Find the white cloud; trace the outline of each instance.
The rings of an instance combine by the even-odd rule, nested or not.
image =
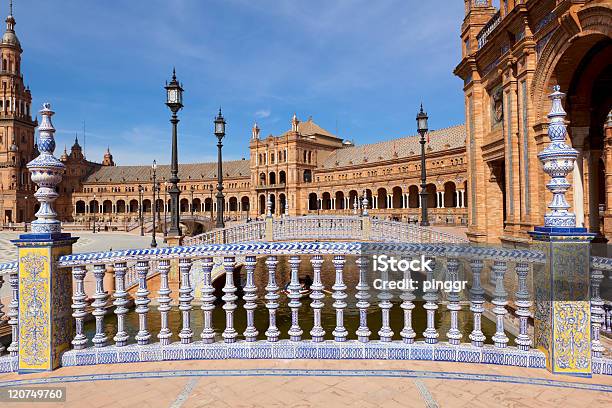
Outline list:
[[[255,112],[255,117],[259,119],[263,119],[267,118],[271,116],[271,110],[269,109],[262,109]]]

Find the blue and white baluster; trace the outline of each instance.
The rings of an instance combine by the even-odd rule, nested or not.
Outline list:
[[[87,315],[86,309],[87,305],[86,301],[87,297],[84,288],[84,280],[87,271],[86,267],[81,265],[72,267],[72,274],[75,285],[75,289],[72,298],[73,301],[72,306],[73,311],[72,315],[75,319],[75,336],[71,343],[72,343],[74,350],[85,349],[87,342],[87,338],[83,332],[84,320]]]
[[[495,288],[492,302],[495,306],[492,311],[496,316],[496,332],[493,337],[494,346],[500,348],[505,348],[509,340],[504,330],[504,318],[507,313],[505,306],[507,305],[507,293],[504,288],[504,277],[507,267],[506,261],[494,261],[493,267],[492,269],[495,280]]]
[[[96,332],[92,340],[95,347],[106,347],[108,339],[104,329],[103,319],[106,314],[106,306],[108,298],[108,293],[104,289],[103,280],[106,273],[106,264],[94,264],[94,270],[93,274],[95,278],[96,284],[95,292],[93,296],[94,300],[91,305],[94,309],[92,313],[95,319]]]
[[[288,297],[290,300],[288,304],[291,310],[291,326],[288,332],[291,341],[300,341],[303,332],[299,326],[298,315],[299,309],[301,305],[300,299],[301,297],[301,286],[299,282],[298,272],[299,268],[300,260],[299,256],[290,256],[289,261],[291,273],[291,280],[288,289],[289,292]]]
[[[371,334],[367,324],[367,314],[370,304],[368,300],[370,297],[366,274],[368,266],[368,261],[366,257],[361,256],[356,259],[356,263],[359,270],[359,281],[357,287],[356,285],[357,292],[355,296],[357,300],[356,306],[359,310],[359,326],[356,332],[359,342],[368,342]],[[356,196],[354,200],[358,200]]]
[[[138,260],[135,268],[138,275],[138,288],[136,292],[135,310],[138,315],[139,323],[139,330],[135,337],[138,345],[144,345],[149,344],[151,335],[148,330],[147,319],[149,308],[150,299],[148,297],[150,293],[147,287],[147,276],[149,269],[149,261]]]
[[[528,319],[531,315],[530,308],[532,304],[526,282],[530,264],[521,262],[516,264],[516,271],[518,279],[518,285],[515,304],[517,308],[516,314],[519,316],[519,335],[514,339],[518,349],[521,350],[528,351],[532,344],[531,338],[528,334]]]
[[[484,303],[485,301],[484,296],[485,292],[481,285],[481,274],[483,267],[483,262],[479,259],[472,259],[470,262],[470,266],[472,273],[473,282],[470,291],[470,309],[473,314],[473,329],[469,336],[472,346],[479,347],[483,347],[485,339],[486,339],[481,327],[482,319],[482,315],[484,311]]]
[[[157,336],[162,346],[170,344],[170,339],[172,335],[172,331],[169,328],[168,316],[171,309],[170,302],[171,304],[171,299],[170,295],[172,291],[169,288],[169,273],[171,268],[169,260],[160,260],[158,266],[160,277],[160,287],[157,293],[158,295],[157,301],[159,305],[158,310],[160,313],[161,328]]]
[[[334,292],[331,297],[335,300],[333,306],[336,310],[336,327],[333,332],[335,341],[340,342],[346,341],[348,332],[344,326],[344,310],[347,306],[345,299],[347,298],[347,294],[345,292],[347,288],[346,284],[343,281],[343,270],[345,262],[345,255],[337,255],[333,257],[333,262],[335,270],[335,282],[332,288]]]
[[[437,344],[439,335],[435,327],[435,314],[438,307],[437,303],[438,299],[437,289],[434,286],[434,279],[435,261],[434,259],[430,265],[431,269],[426,272],[426,280],[432,283],[429,289],[425,291],[423,298],[426,302],[423,307],[426,311],[427,321],[427,327],[423,334],[426,344]]]
[[[115,262],[114,266],[115,284],[114,300],[113,304],[115,308],[115,314],[117,317],[117,332],[113,339],[117,347],[121,347],[126,345],[129,337],[125,329],[125,316],[128,311],[127,305],[128,303],[128,294],[125,289],[125,277],[127,269],[127,263],[123,261],[119,262]]]
[[[4,306],[0,298],[0,327],[1,329],[4,324],[4,320],[3,319],[4,315],[3,308]],[[4,279],[2,275],[0,275],[0,292],[2,288],[2,287],[4,283]],[[0,345],[0,355],[5,351],[5,347],[1,342]]]
[[[257,297],[256,293],[257,289],[254,283],[254,275],[256,264],[256,256],[248,256],[245,258],[246,282],[244,289],[244,295],[243,297],[245,302],[244,309],[246,310],[247,322],[246,328],[244,332],[244,336],[247,342],[251,342],[256,341],[258,334],[259,334],[254,325],[254,312],[257,306],[256,303]]]
[[[391,299],[392,299],[392,295],[386,288],[387,285],[383,285],[383,289],[379,291],[377,297],[379,301],[378,304],[381,310],[382,316],[382,323],[381,328],[378,332],[381,342],[391,342],[394,333],[391,329],[390,324],[390,310],[392,306]],[[381,279],[384,284],[389,281],[388,268],[381,272]]]
[[[265,288],[266,292],[265,298],[267,302],[266,307],[269,312],[269,326],[265,333],[268,341],[273,342],[278,341],[280,333],[276,325],[276,311],[279,307],[278,300],[280,296],[278,293],[279,287],[277,284],[275,275],[278,261],[276,256],[268,256],[266,263],[269,275],[268,279],[268,283]]]
[[[449,344],[454,345],[459,345],[462,337],[462,334],[458,327],[458,315],[461,308],[459,301],[460,299],[459,294],[459,290],[455,289],[454,285],[458,282],[458,275],[459,263],[457,258],[451,257],[447,261],[447,273],[448,279],[453,285],[452,289],[447,296],[448,301],[447,308],[450,313],[450,328],[447,334]]]
[[[190,316],[191,314],[193,297],[190,279],[190,272],[192,264],[191,259],[185,258],[181,258],[179,261],[180,285],[179,286],[179,309],[182,315],[182,327],[179,336],[182,344],[188,344],[192,342],[193,334],[190,323]]]
[[[403,273],[403,278],[406,285],[402,291],[400,297],[402,300],[401,307],[404,312],[404,326],[400,333],[404,343],[409,344],[413,344],[416,334],[412,326],[412,311],[415,307],[413,300],[416,298],[410,285],[411,281],[411,273],[410,269],[406,268]]]
[[[209,344],[214,342],[215,332],[213,327],[212,314],[215,308],[214,303],[216,299],[214,295],[215,290],[212,284],[211,272],[214,264],[212,257],[206,257],[202,259],[202,276],[201,299],[202,304],[201,308],[203,312],[203,329],[200,336],[203,342],[204,343]]]
[[[314,255],[310,261],[312,265],[314,277],[311,287],[312,292],[311,292],[310,297],[312,300],[311,306],[313,310],[313,317],[314,321],[312,330],[310,332],[313,342],[320,342],[324,341],[325,331],[322,326],[321,313],[324,306],[322,300],[325,296],[323,292],[324,286],[321,280],[321,270],[323,262],[323,257],[320,255]]]
[[[604,302],[600,295],[600,285],[604,277],[602,271],[593,267],[591,275],[591,313],[592,335],[592,356],[597,358],[602,357],[603,350],[605,349],[600,340],[600,332],[602,325],[604,322]]]
[[[234,284],[234,277],[235,257],[224,257],[223,265],[225,270],[226,280],[225,285],[223,288],[223,293],[222,300],[225,302],[223,308],[226,313],[226,327],[222,334],[223,339],[227,343],[234,343],[237,336],[237,333],[234,327],[234,320],[233,315],[234,311],[237,307],[235,303],[237,299],[235,293],[237,289]]]

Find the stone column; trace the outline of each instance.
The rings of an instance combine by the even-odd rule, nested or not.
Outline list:
[[[58,267],[57,261],[60,256],[70,254],[74,243],[77,239],[66,233],[61,233],[61,224],[53,207],[58,195],[54,188],[61,182],[65,167],[53,154],[55,148],[54,129],[51,118],[54,113],[46,102],[41,111],[41,124],[39,128],[39,143],[40,155],[27,164],[33,182],[39,186],[34,196],[40,204],[40,209],[36,214],[37,219],[31,223],[31,232],[21,235],[18,239],[13,241],[18,248],[19,276],[18,287],[19,317],[18,345],[19,343],[19,373],[48,371],[59,367],[61,353],[69,348],[75,333],[71,307],[72,287],[72,275],[70,269]]]
[[[550,211],[544,216],[544,226],[538,227],[531,233],[536,247],[545,253],[546,261],[544,265],[534,264],[534,287],[539,288],[535,293],[534,336],[535,346],[547,355],[547,368],[554,373],[590,376],[592,372],[591,327],[591,315],[589,293],[590,241],[595,235],[587,233],[585,228],[576,227],[576,216],[569,209],[565,194],[569,187],[566,176],[573,171],[574,163],[579,153],[565,143],[567,132],[564,120],[566,115],[561,102],[564,95],[558,86],[554,86],[554,92],[549,96],[552,100],[552,109],[548,116],[550,123],[548,129],[550,143],[538,156],[544,167],[544,171],[553,178],[546,186],[553,194],[553,198],[548,207]]]
[[[571,130],[572,142],[572,146],[578,151],[578,155],[575,166],[572,173],[573,179],[572,188],[573,186],[573,207],[576,218],[576,227],[585,227],[584,208],[585,199],[584,194],[583,176],[584,172],[583,166],[584,156],[584,143],[589,131],[589,127],[573,127]]]
[[[442,208],[445,208],[444,197],[445,193],[446,192],[442,191],[440,193],[440,206],[438,207]]]
[[[612,109],[608,115],[604,127],[604,145],[603,154],[605,174],[605,201],[604,224],[601,229],[602,233],[609,239],[612,238]]]

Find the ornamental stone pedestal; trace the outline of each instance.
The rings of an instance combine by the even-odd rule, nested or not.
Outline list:
[[[37,219],[31,223],[31,233],[20,235],[19,239],[13,241],[18,248],[19,278],[19,300],[18,361],[19,373],[46,371],[59,367],[61,353],[69,348],[74,332],[71,304],[72,298],[72,278],[70,269],[57,267],[57,260],[60,256],[72,253],[72,244],[78,240],[67,233],[61,233],[61,225],[53,208],[53,203],[59,195],[54,188],[60,183],[65,167],[53,154],[55,148],[54,133],[51,117],[54,113],[50,108],[50,104],[45,103],[41,111],[42,119],[39,129],[39,145],[40,155],[27,165],[33,182],[39,187],[34,195],[40,204],[40,208],[36,215]]]
[[[536,247],[544,252],[547,260],[545,264],[534,269],[534,289],[536,301],[534,315],[534,333],[535,347],[546,353],[548,370],[554,373],[588,376],[592,375],[591,324],[589,287],[590,255],[590,241],[595,235],[587,232],[585,228],[576,227],[576,216],[569,211],[570,206],[564,196],[570,185],[565,177],[573,170],[578,152],[565,143],[567,132],[565,121],[566,114],[561,101],[564,96],[558,85],[551,94],[552,108],[548,116],[550,121],[548,132],[550,143],[538,156],[544,167],[544,172],[552,177],[546,186],[553,195],[543,227],[536,227],[531,233]]]

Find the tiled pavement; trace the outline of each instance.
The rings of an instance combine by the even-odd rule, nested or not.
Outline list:
[[[50,373],[24,375],[10,374],[0,375],[0,387],[17,379],[22,386],[28,381],[53,381],[53,386],[66,386],[67,403],[40,403],[32,404],[0,402],[2,407],[127,407],[237,407],[398,407],[587,407],[612,406],[612,376],[596,376],[590,379],[550,375],[546,370],[484,365],[414,361],[415,362],[356,360],[343,361],[297,360],[226,360],[222,361],[191,361],[62,368]]]

